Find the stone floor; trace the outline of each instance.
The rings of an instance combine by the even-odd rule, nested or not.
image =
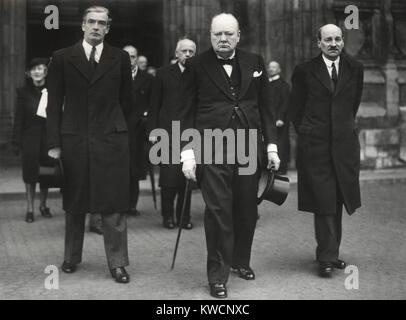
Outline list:
[[[205,268],[206,264],[206,255],[202,213],[204,206],[201,195],[198,191],[194,192],[192,202],[192,213],[195,229],[183,231],[179,248],[175,269],[170,271],[173,250],[177,234],[176,230],[162,229],[159,212],[153,209],[151,195],[144,190],[141,195],[139,208],[141,216],[128,218],[128,235],[131,283],[124,285],[113,282],[107,270],[102,237],[92,233],[87,233],[85,239],[83,262],[76,273],[69,275],[59,271],[59,289],[47,290],[44,284],[48,275],[44,271],[49,264],[59,268],[63,258],[64,218],[59,195],[55,193],[49,201],[49,205],[54,213],[54,219],[43,219],[36,214],[36,221],[32,224],[24,223],[25,203],[22,195],[0,198],[0,299],[151,299],[158,300],[209,299]],[[406,182],[400,173],[388,179],[363,179],[362,186],[363,207],[352,217],[345,215],[343,221],[343,238],[340,257],[359,269],[359,289],[348,290],[345,286],[347,274],[338,270],[332,279],[321,279],[316,274],[317,265],[314,261],[314,251],[315,245],[312,214],[296,212],[297,194],[295,184],[282,208],[268,202],[260,205],[260,215],[255,236],[252,254],[252,266],[257,276],[256,281],[246,281],[231,275],[228,285],[230,299],[406,299]]]

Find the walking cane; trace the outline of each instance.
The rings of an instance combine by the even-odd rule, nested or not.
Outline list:
[[[190,181],[191,180],[187,179],[185,188],[184,197],[183,201],[181,214],[180,218],[177,238],[174,251],[171,269],[172,271],[174,268],[176,257],[178,247],[181,233],[183,225],[183,220],[185,212],[187,200],[187,193],[189,189],[189,185]]]
[[[154,206],[155,210],[157,210],[157,205],[156,194],[155,183],[153,167],[151,163],[148,163],[148,169],[150,177],[151,185],[152,194]]]

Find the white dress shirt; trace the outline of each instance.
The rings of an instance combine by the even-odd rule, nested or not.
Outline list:
[[[132,79],[134,80],[138,72],[138,68],[139,69],[137,65],[136,64],[135,68],[132,69]]]
[[[95,55],[95,60],[98,64],[104,47],[103,42],[102,41],[101,43],[94,47],[96,48]],[[87,58],[89,61],[91,53],[92,49],[93,46],[88,43],[84,40],[83,39],[82,45],[84,49]]]
[[[185,68],[185,66],[184,66],[180,63],[178,62],[177,64],[182,74],[184,72]]]
[[[231,65],[225,64],[227,65],[223,65],[223,67],[229,77],[230,77],[233,69],[232,65]],[[230,57],[226,59],[222,57],[217,55],[217,58],[221,60],[229,60],[234,58],[235,56],[235,50]]]
[[[325,63],[331,79],[332,77],[332,62],[333,64],[334,62],[337,73],[337,77],[339,73],[339,65],[340,57],[338,56],[336,60],[332,61],[328,59],[323,55],[322,56],[322,57]]]

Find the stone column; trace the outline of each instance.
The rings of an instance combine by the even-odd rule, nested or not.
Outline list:
[[[26,20],[26,0],[0,0],[0,40],[1,44],[0,55],[0,141],[0,147],[8,143],[11,136],[11,131],[14,112],[16,88],[24,84],[25,74],[24,76],[25,66]]]
[[[164,62],[169,61],[169,57],[173,56],[177,42],[180,37],[187,36],[196,42],[198,52],[201,52],[210,47],[210,37],[209,32],[211,19],[214,14],[220,12],[220,0],[163,0],[164,50]]]

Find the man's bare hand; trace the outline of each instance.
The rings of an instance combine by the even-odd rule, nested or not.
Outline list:
[[[268,164],[267,168],[269,169],[273,168],[276,172],[279,168],[280,164],[280,160],[277,152],[268,152]]]
[[[182,171],[186,178],[186,179],[190,179],[196,182],[196,173],[195,175],[196,169],[196,160],[194,159],[188,159],[183,162]]]
[[[61,153],[61,149],[59,148],[53,148],[49,150],[48,153],[49,156],[54,159],[60,159]]]

